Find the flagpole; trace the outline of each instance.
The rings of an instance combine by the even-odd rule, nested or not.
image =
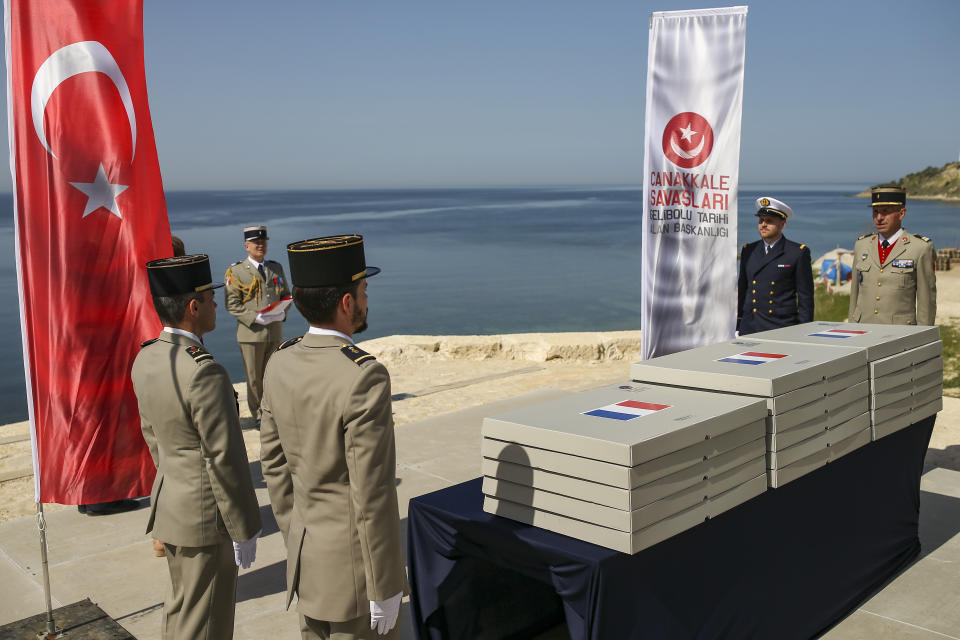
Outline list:
[[[46,620],[46,632],[38,632],[38,638],[46,640],[51,640],[60,636],[54,622],[53,615],[48,562],[46,535],[46,524],[43,511],[42,503],[37,500],[37,524],[40,538],[41,548],[41,560],[43,576],[43,585],[45,598],[47,619]]]

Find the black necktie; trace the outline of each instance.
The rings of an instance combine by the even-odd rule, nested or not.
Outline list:
[[[258,270],[261,277],[264,281],[266,280],[265,271],[263,264],[261,263],[262,264],[258,265]]]
[[[885,239],[884,238],[881,245],[883,249],[886,249],[890,247],[889,242]]]

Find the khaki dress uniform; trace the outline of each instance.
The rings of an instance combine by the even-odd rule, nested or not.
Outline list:
[[[297,609],[311,624],[321,620],[328,630],[340,624],[350,630],[342,637],[378,637],[369,630],[369,601],[386,599],[408,590],[402,556],[400,523],[395,482],[395,449],[389,374],[383,364],[337,336],[308,334],[285,342],[271,359],[266,370],[261,429],[261,462],[276,518],[287,545],[287,607],[297,593]]]
[[[144,344],[134,362],[131,375],[139,406],[142,432],[158,471],[151,494],[151,507],[146,532],[164,543],[172,585],[164,606],[163,639],[232,638],[237,574],[232,541],[247,541],[261,529],[261,520],[239,422],[235,394],[226,370],[192,338],[166,332]]]
[[[258,419],[263,386],[263,377],[267,362],[282,340],[282,322],[278,321],[265,325],[254,322],[259,310],[291,294],[282,267],[277,261],[267,260],[263,261],[264,277],[250,261],[246,259],[230,265],[225,273],[225,306],[230,313],[237,318],[237,338],[244,364],[247,393],[247,403],[253,417]]]
[[[929,238],[909,233],[905,229],[882,264],[878,244],[878,233],[860,236],[855,245],[855,261],[848,318],[850,322],[910,325],[934,325],[936,316],[936,301],[935,252],[933,244]]]

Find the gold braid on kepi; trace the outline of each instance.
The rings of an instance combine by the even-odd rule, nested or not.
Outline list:
[[[337,248],[344,247],[356,244],[362,244],[362,236],[354,234],[344,235],[315,238],[292,243],[288,247],[288,251],[295,252],[303,252],[318,251]]]
[[[152,296],[159,297],[173,296],[191,293],[196,293],[211,289],[219,288],[223,284],[212,282],[209,259],[205,253],[152,260],[145,264]]]
[[[246,303],[255,297],[258,301],[261,296],[261,288],[260,279],[255,277],[250,285],[243,285],[232,273],[232,266],[228,268],[225,278],[229,287],[237,292],[239,298],[241,303]]]
[[[290,280],[294,286],[304,288],[348,285],[379,273],[381,269],[366,265],[363,238],[360,234],[351,234],[312,238],[292,243],[286,246],[290,269]]]

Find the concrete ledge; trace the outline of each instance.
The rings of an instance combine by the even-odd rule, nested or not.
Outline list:
[[[587,362],[628,360],[639,359],[641,352],[641,331],[607,332],[534,333],[524,334],[456,336],[393,335],[361,342],[358,346],[387,364],[396,364],[437,360],[469,360],[478,361],[495,359],[543,362],[554,360],[580,361]]]

